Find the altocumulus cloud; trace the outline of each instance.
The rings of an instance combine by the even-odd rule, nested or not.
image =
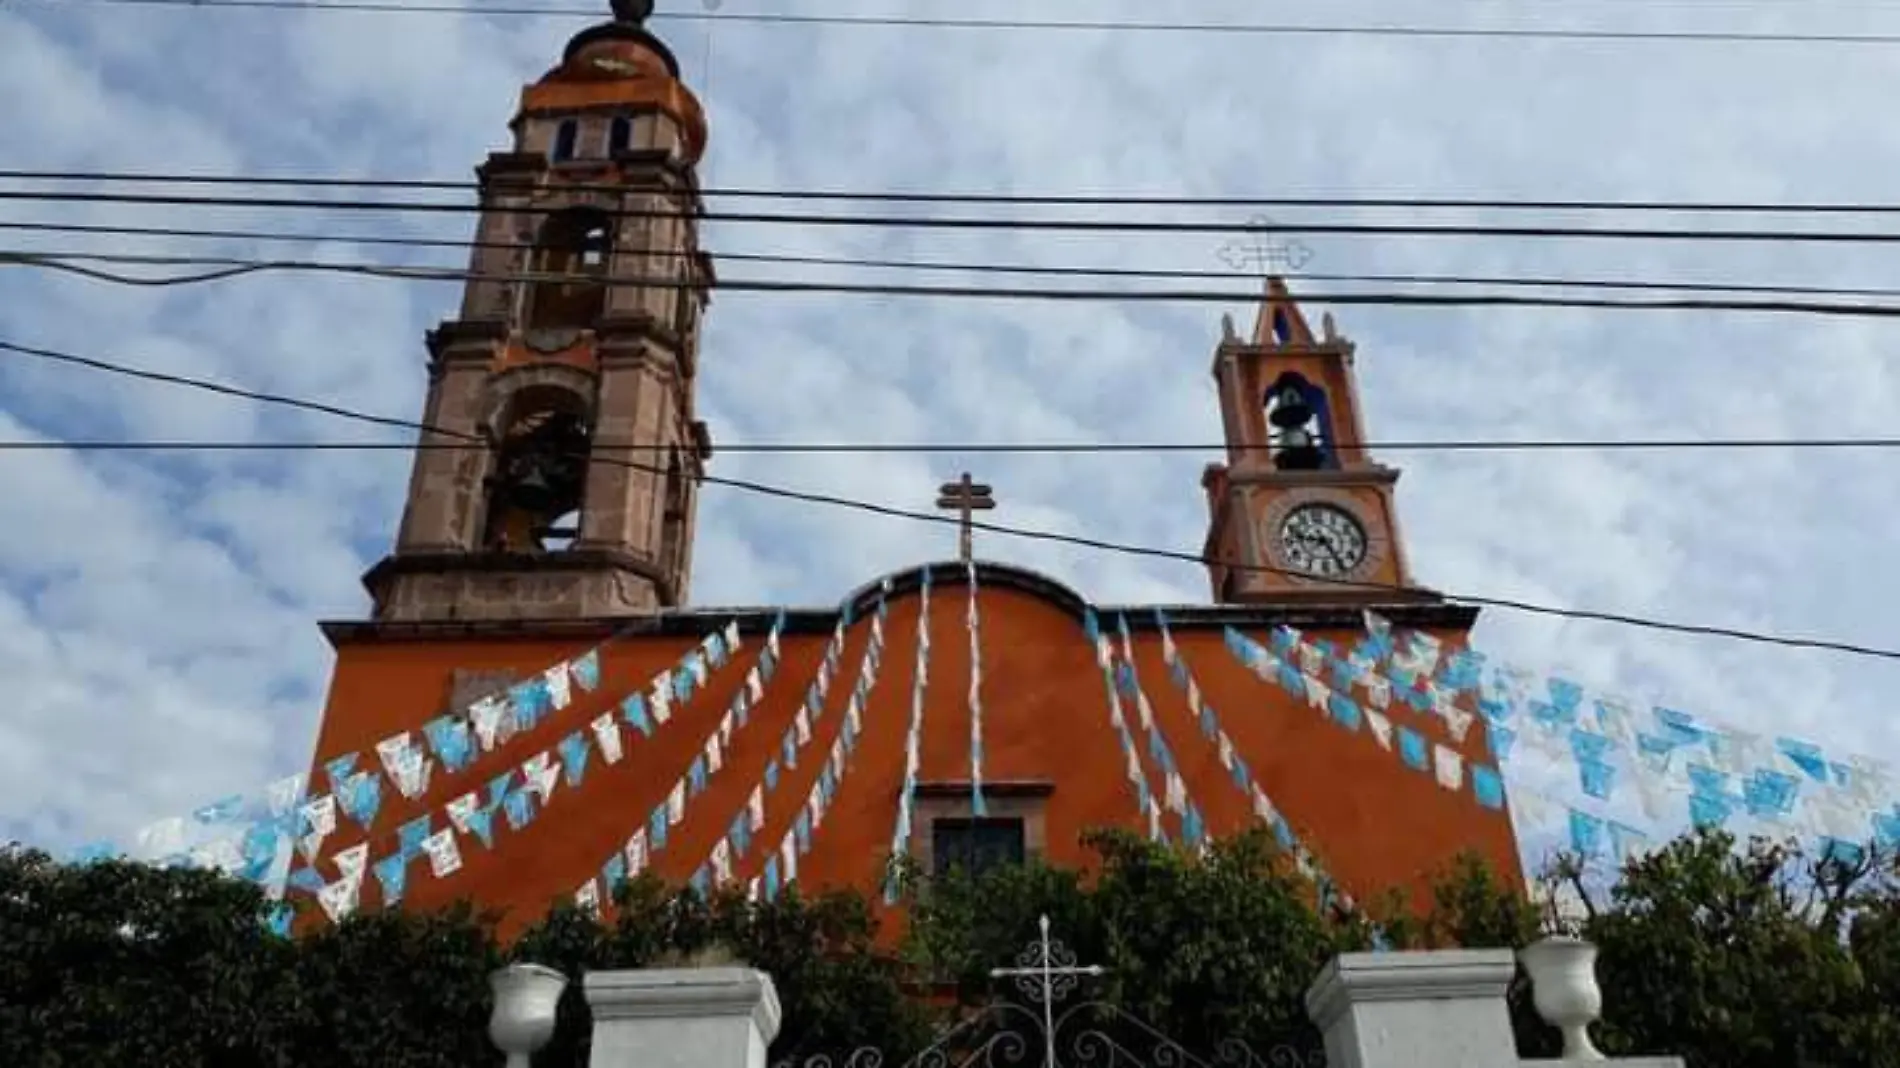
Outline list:
[[[710,186],[1221,196],[1395,194],[1632,199],[1881,200],[1900,166],[1900,132],[1882,117],[1897,86],[1891,55],[1854,48],[799,27],[723,22],[712,37]],[[400,454],[14,454],[0,455],[0,672],[10,689],[0,728],[0,832],[57,845],[115,835],[298,766],[306,757],[329,660],[313,620],[364,611],[357,575],[387,545],[407,469]],[[18,103],[0,129],[0,156],[18,168],[456,178],[504,139],[517,88],[550,64],[574,19],[29,5],[0,9],[0,97]],[[1446,590],[1898,645],[1890,618],[1891,459],[1867,452],[1397,453],[1403,526],[1420,579]],[[704,407],[719,440],[1212,441],[1219,435],[1208,369],[1220,309],[1207,305],[1055,304],[729,293],[717,296],[704,351]],[[1787,316],[1348,308],[1337,318],[1357,344],[1373,436],[1384,439],[1882,434],[1900,423],[1891,324]],[[0,275],[0,336],[410,417],[423,383],[422,330],[454,309],[451,284],[263,275],[209,286],[138,290],[19,269]],[[1900,681],[1900,665],[1491,611],[1477,638],[1493,655],[1738,724],[1879,755],[1900,741],[1879,697]],[[1171,548],[1197,547],[1205,521],[1197,474],[1209,455],[719,456],[717,473],[913,508],[965,467],[998,486],[1001,522]],[[712,489],[705,495],[694,598],[703,603],[826,603],[878,571],[950,551],[946,530]],[[1546,274],[1852,284],[1879,279],[1886,255],[1807,246],[1313,238],[1316,271]],[[378,437],[374,430],[233,400],[10,359],[0,363],[0,437]],[[290,230],[325,236],[313,248],[8,232],[7,248],[317,257],[456,265],[453,251],[352,245],[362,235],[465,239],[472,217],[246,210],[12,204],[6,219]],[[719,224],[708,243],[722,251],[1215,269],[1219,236],[858,230]],[[991,536],[984,552],[1052,572],[1101,601],[1197,600],[1205,579],[1190,566]],[[1823,3],[1795,19],[1733,6],[1701,13],[1606,4],[1563,11],[1565,25],[1872,30],[1878,15]],[[1294,4],[1049,2],[1037,16],[1317,20]],[[1475,7],[1368,1],[1327,9],[1327,22],[1472,22]],[[940,5],[805,0],[791,11],[944,14]],[[662,24],[704,92],[704,24]],[[791,268],[727,263],[727,277],[792,277]],[[958,8],[968,18],[1018,14],[1001,1]],[[845,270],[801,268],[798,276],[866,280]]]

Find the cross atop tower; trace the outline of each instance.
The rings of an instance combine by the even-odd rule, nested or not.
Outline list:
[[[1237,270],[1248,271],[1268,277],[1297,271],[1313,258],[1313,250],[1298,239],[1276,237],[1272,230],[1277,224],[1269,217],[1258,215],[1247,220],[1245,233],[1222,246],[1216,253],[1221,260]]]

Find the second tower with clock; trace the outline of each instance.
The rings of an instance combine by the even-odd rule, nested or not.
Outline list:
[[[1227,446],[1227,463],[1209,465],[1202,478],[1211,515],[1204,551],[1215,600],[1224,603],[1385,604],[1439,599],[1437,594],[1412,584],[1392,498],[1399,471],[1374,462],[1368,452],[1353,369],[1354,345],[1336,332],[1328,315],[1316,337],[1281,279],[1270,279],[1250,338],[1241,337],[1227,317],[1213,366]]]

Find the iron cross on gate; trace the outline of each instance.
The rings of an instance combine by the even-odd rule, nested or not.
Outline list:
[[[973,482],[970,474],[964,471],[957,482],[947,482],[941,485],[936,506],[941,509],[959,512],[959,559],[967,564],[973,559],[973,512],[981,510],[990,510],[996,507],[991,485]]]
[[[1107,972],[1101,965],[1078,966],[1074,954],[1060,941],[1051,938],[1049,917],[1044,914],[1039,917],[1039,939],[1018,956],[1017,967],[992,969],[989,974],[994,978],[1014,978],[1020,990],[1040,1002],[1043,1014],[1043,1032],[1045,1040],[1045,1059],[1043,1068],[1057,1068],[1053,1004],[1068,994],[1083,976],[1098,977]]]

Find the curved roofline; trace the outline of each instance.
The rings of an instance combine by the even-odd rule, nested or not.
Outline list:
[[[928,574],[932,585],[965,583],[971,565],[959,560],[932,562],[879,576],[854,590],[841,601],[839,608],[855,620],[872,609],[881,593],[888,597],[916,592],[922,586],[924,576]],[[1019,590],[1052,604],[1080,622],[1084,617],[1090,603],[1071,587],[1046,574],[1014,565],[979,560],[973,562],[978,584]]]
[[[608,21],[582,29],[569,40],[563,51],[562,66],[570,65],[579,51],[587,45],[604,40],[623,40],[641,44],[657,55],[668,69],[669,76],[677,81],[682,76],[679,61],[667,45],[641,25],[620,21]]]

